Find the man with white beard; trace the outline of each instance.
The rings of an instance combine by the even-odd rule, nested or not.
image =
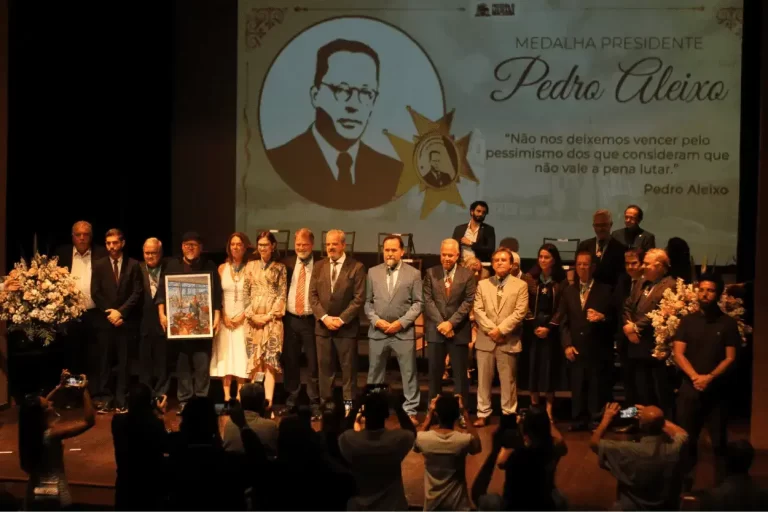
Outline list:
[[[306,357],[309,376],[306,385],[312,411],[312,419],[319,420],[321,415],[318,382],[318,363],[315,336],[315,321],[309,300],[310,280],[315,262],[313,258],[314,234],[307,228],[301,228],[295,234],[294,245],[295,255],[289,257],[283,261],[287,269],[287,279],[289,286],[286,307],[286,314],[283,320],[284,326],[283,365],[285,387],[289,395],[286,402],[286,412],[296,405],[296,400],[301,388],[300,357],[303,348]]]

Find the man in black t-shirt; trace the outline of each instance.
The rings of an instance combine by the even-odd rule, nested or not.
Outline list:
[[[684,490],[691,490],[697,456],[698,437],[706,421],[716,459],[716,483],[721,483],[725,476],[725,452],[727,444],[727,403],[729,391],[726,376],[729,369],[736,358],[736,348],[741,340],[737,322],[721,311],[718,302],[725,286],[718,277],[706,274],[701,276],[698,287],[700,311],[683,317],[675,334],[674,355],[677,365],[684,373],[684,379],[677,396],[677,408],[678,422],[690,435],[688,464],[684,482]]]

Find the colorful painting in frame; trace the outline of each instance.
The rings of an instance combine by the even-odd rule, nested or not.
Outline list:
[[[179,274],[179,275],[166,275],[166,303],[168,323],[167,328],[167,339],[213,338],[212,284],[209,274]]]

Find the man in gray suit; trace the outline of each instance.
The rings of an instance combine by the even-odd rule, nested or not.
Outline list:
[[[362,264],[345,254],[345,235],[343,231],[333,229],[327,233],[325,242],[328,258],[315,263],[310,282],[310,305],[316,319],[315,327],[319,372],[319,388],[321,401],[331,400],[334,378],[333,347],[338,355],[341,364],[342,374],[343,395],[345,401],[352,401],[356,396],[358,347],[357,338],[360,322],[359,315],[365,301],[365,289],[366,281],[365,270]]]
[[[424,298],[425,332],[428,347],[430,400],[438,395],[442,390],[442,378],[445,366],[445,355],[449,354],[453,369],[455,393],[462,395],[464,403],[468,403],[467,397],[468,389],[467,369],[468,363],[468,345],[471,340],[471,324],[469,320],[469,314],[473,306],[476,289],[476,283],[473,272],[457,264],[459,257],[459,243],[453,239],[447,239],[442,242],[440,252],[441,265],[428,269],[424,279]]]
[[[405,401],[403,408],[415,426],[419,424],[416,416],[420,398],[416,372],[415,334],[414,323],[420,314],[423,300],[421,274],[418,270],[401,261],[404,254],[403,240],[398,235],[388,235],[383,242],[383,253],[385,262],[370,269],[367,278],[365,312],[370,321],[369,335],[369,359],[368,384],[380,384],[384,382],[387,359],[389,351],[393,351],[397,357],[402,379]]]
[[[528,287],[524,281],[510,275],[513,258],[512,252],[506,248],[499,248],[492,254],[492,263],[495,275],[478,283],[474,303],[474,317],[478,327],[475,345],[478,373],[477,412],[478,418],[473,426],[480,427],[488,425],[492,410],[491,403],[491,390],[494,373],[494,364],[498,368],[502,394],[501,399],[502,413],[506,415],[517,413],[516,364],[517,354],[522,351],[521,337],[523,321],[528,310]]]

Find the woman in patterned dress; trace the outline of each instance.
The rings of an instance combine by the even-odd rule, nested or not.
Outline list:
[[[251,246],[250,241],[245,233],[237,232],[229,236],[226,247],[227,259],[218,269],[221,280],[223,296],[222,324],[214,340],[210,364],[210,376],[223,378],[224,403],[229,403],[233,376],[237,383],[237,399],[240,400],[240,389],[248,376],[247,369],[248,359],[246,353],[245,296],[246,252],[250,252]]]
[[[272,257],[276,248],[277,241],[272,233],[266,231],[259,233],[256,243],[260,260],[249,262],[246,272],[245,291],[245,312],[248,323],[247,350],[249,359],[248,372],[252,381],[259,371],[265,374],[264,386],[266,399],[272,404],[276,373],[282,372],[279,362],[283,344],[283,327],[282,318],[285,312],[287,289],[287,276],[286,267],[281,263],[273,261]]]

